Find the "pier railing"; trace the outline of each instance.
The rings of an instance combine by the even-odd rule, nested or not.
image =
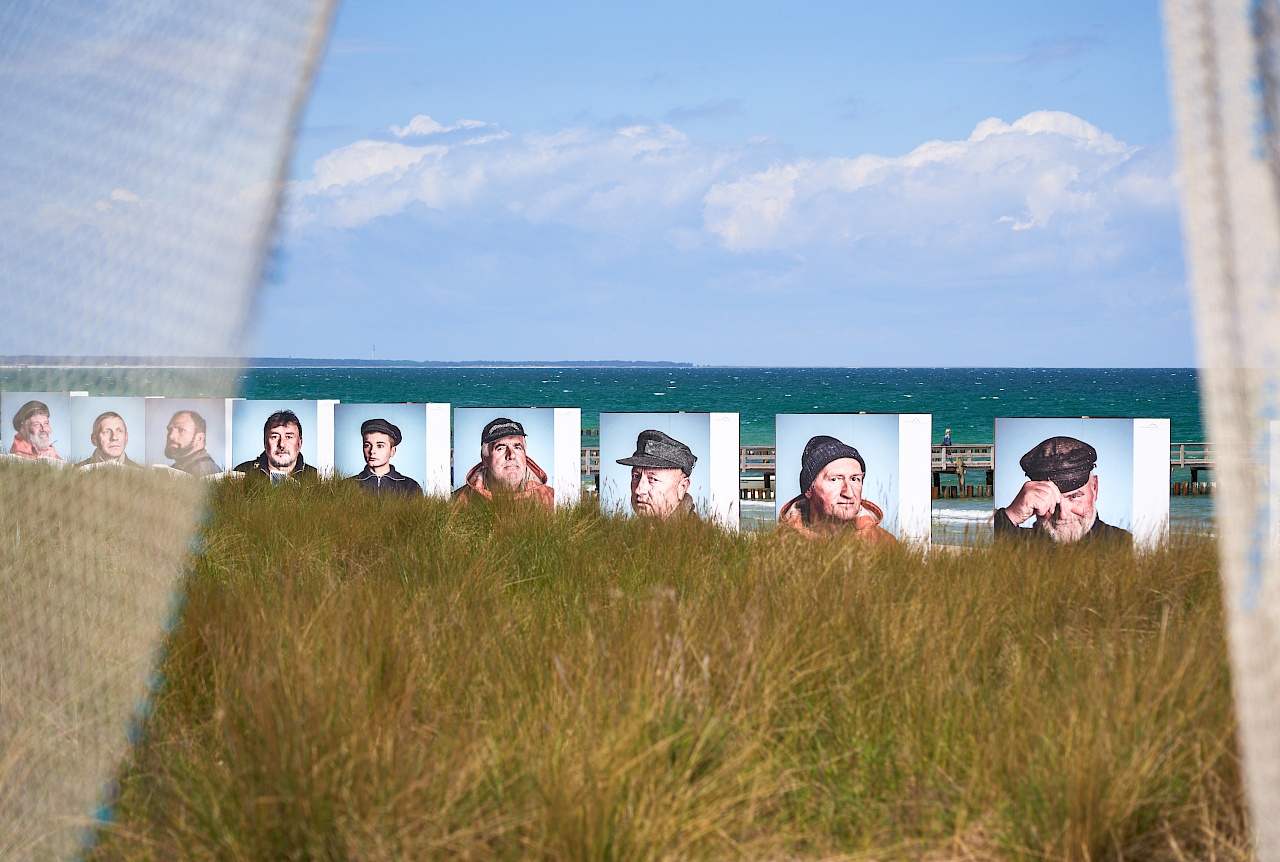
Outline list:
[[[934,473],[951,473],[970,470],[989,471],[994,469],[994,444],[974,444],[972,445],[932,446],[931,467]],[[1176,468],[1189,469],[1193,471],[1193,481],[1198,481],[1198,473],[1203,470],[1213,470],[1216,465],[1212,444],[1204,442],[1180,442],[1171,444],[1169,462],[1171,470]],[[740,474],[772,477],[776,472],[776,447],[771,446],[740,447]],[[598,475],[600,467],[600,448],[596,447],[582,447],[582,475]]]

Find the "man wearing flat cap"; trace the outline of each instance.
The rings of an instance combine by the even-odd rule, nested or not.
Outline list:
[[[137,467],[141,466],[127,456],[125,451],[129,438],[127,427],[123,418],[115,411],[108,411],[99,415],[92,425],[90,439],[95,448],[91,456],[77,464],[78,467],[95,467],[101,464],[110,464],[122,466]]]
[[[22,405],[15,414],[12,421],[15,434],[9,453],[25,458],[46,458],[62,461],[56,450],[52,438],[49,407],[39,400],[31,400]]]
[[[1023,456],[1019,463],[1028,479],[1008,507],[997,509],[994,518],[994,533],[997,538],[1047,539],[1057,543],[1070,543],[1078,541],[1113,541],[1132,544],[1131,532],[1103,523],[1097,512],[1098,478],[1094,471],[1098,455],[1092,445],[1068,436],[1056,436],[1044,440]],[[1033,517],[1036,521],[1031,528],[1020,528]]]
[[[638,434],[635,453],[630,457],[616,460],[618,464],[631,467],[631,506],[636,515],[661,518],[694,516],[695,512],[693,498],[687,493],[691,483],[691,474],[697,459],[687,445],[660,431],[649,429]]]
[[[363,452],[366,465],[365,470],[350,479],[367,492],[376,495],[422,496],[422,489],[415,480],[398,472],[390,462],[402,440],[402,433],[397,426],[382,418],[374,418],[363,422],[360,429],[363,442]]]
[[[468,471],[465,483],[452,493],[452,499],[462,505],[483,501],[492,501],[496,494],[534,502],[549,510],[554,509],[554,489],[547,484],[547,474],[527,453],[525,444],[527,436],[521,423],[501,416],[485,425],[481,435],[480,462]]]
[[[863,499],[866,470],[865,460],[858,450],[831,436],[819,435],[811,438],[803,450],[799,480],[801,493],[784,504],[778,519],[780,527],[794,530],[807,538],[842,535],[877,544],[895,544],[897,539],[881,526],[883,511],[875,504]]]

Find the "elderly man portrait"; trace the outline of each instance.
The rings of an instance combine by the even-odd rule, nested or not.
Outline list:
[[[631,467],[630,482],[630,501],[633,512],[640,516],[662,518],[696,516],[693,499],[688,493],[691,477],[697,458],[686,444],[658,430],[648,429],[638,434],[635,453],[628,458],[618,459],[615,463]]]
[[[1098,515],[1097,504],[1099,480],[1095,472],[1097,452],[1090,444],[1068,436],[1054,436],[1043,441],[1021,457],[1019,464],[1028,478],[1009,505],[995,511],[994,531],[996,538],[1045,539],[1057,543],[1070,543],[1080,541],[1116,541],[1131,545],[1133,536],[1127,531],[1105,523]],[[1027,529],[1021,526],[1033,518],[1035,523]]]
[[[181,410],[174,413],[166,427],[166,443],[163,455],[173,461],[171,468],[196,476],[205,476],[221,473],[221,468],[206,450],[207,424],[201,413],[191,410]]]
[[[91,456],[76,465],[82,467],[103,464],[112,464],[121,466],[140,467],[137,463],[128,458],[125,452],[129,438],[127,427],[123,418],[113,410],[102,413],[95,419],[91,429],[90,440],[95,448]]]
[[[295,413],[289,410],[282,410],[271,414],[264,423],[263,434],[264,451],[256,458],[239,464],[234,468],[248,477],[270,479],[274,484],[292,480],[306,480],[318,478],[318,472],[313,465],[306,464],[302,453],[303,433],[301,422]]]
[[[53,441],[49,407],[39,400],[31,400],[22,405],[15,414],[12,421],[15,435],[8,453],[26,458],[49,458],[55,460],[62,460],[56,451]]]
[[[452,499],[461,504],[482,501],[491,501],[495,495],[506,495],[519,499],[533,501],[549,510],[554,508],[554,489],[547,484],[547,474],[528,454],[526,448],[527,435],[521,423],[507,418],[497,418],[485,425],[482,431],[480,446],[480,461],[468,471],[464,484],[452,493]]]
[[[382,495],[422,496],[422,489],[415,480],[398,472],[391,462],[403,437],[399,427],[382,418],[374,418],[363,422],[360,429],[365,467],[363,471],[350,479],[368,493]]]
[[[778,521],[780,527],[793,530],[808,538],[842,535],[877,544],[894,544],[896,538],[881,526],[883,511],[874,503],[863,498],[866,473],[866,462],[858,450],[831,436],[819,435],[811,438],[806,444],[802,454],[799,481],[801,493],[783,505]]]

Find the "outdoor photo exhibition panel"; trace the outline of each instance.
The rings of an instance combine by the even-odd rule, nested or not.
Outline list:
[[[19,457],[34,457],[41,456],[71,464],[70,446],[71,440],[71,395],[66,392],[0,392],[0,429],[5,435],[2,452]],[[40,411],[42,405],[48,412]]]
[[[481,467],[481,439],[485,427],[496,419],[507,419],[519,423],[525,432],[525,453],[546,475],[546,483],[555,490],[556,505],[570,506],[578,501],[581,491],[581,408],[543,407],[475,407],[454,409],[452,487],[455,491],[466,483],[473,470]]]
[[[231,459],[231,406],[233,398],[180,398],[146,397],[145,402],[145,464],[179,468],[194,462],[205,464],[196,475],[207,475],[229,470],[234,463]],[[201,448],[212,462],[201,457]]]
[[[383,420],[398,429],[402,436],[390,465],[401,474],[417,482],[427,495],[448,496],[450,489],[450,462],[449,405],[436,403],[385,403],[381,404],[336,404],[334,410],[334,465],[338,475],[349,477],[359,475],[366,467],[361,427],[366,421]]]
[[[671,465],[680,462],[685,446],[695,460],[688,475],[688,486],[679,497],[688,496],[696,512],[734,530],[739,529],[739,413],[601,413],[600,418],[600,504],[603,511],[624,514],[648,513],[654,511],[644,500],[645,489],[638,495],[632,491],[632,465],[618,464],[619,460],[637,461],[642,464]],[[660,436],[644,432],[659,432]]]
[[[235,466],[257,459],[264,453],[265,423],[270,416],[280,411],[292,411],[301,423],[302,439],[301,453],[304,463],[313,466],[323,475],[331,475],[333,468],[334,436],[334,408],[337,402],[332,400],[235,400],[232,404],[231,464]]]
[[[70,459],[75,464],[117,457],[114,450],[124,439],[123,455],[137,466],[146,464],[145,399],[141,397],[93,397],[79,396],[71,398]]]
[[[849,456],[843,446],[855,450],[865,463],[858,523],[876,523],[900,540],[928,544],[931,540],[931,450],[932,418],[930,414],[882,414],[840,413],[832,414],[779,414],[775,417],[776,465],[776,512],[780,522],[786,507],[790,516],[817,517],[808,502],[815,488],[801,489],[801,477],[809,480],[822,461],[833,455]],[[805,450],[810,451],[809,470],[805,471]]]
[[[1025,539],[1031,532],[1064,541],[1122,538],[1129,533],[1137,547],[1149,547],[1166,539],[1169,525],[1169,452],[1170,424],[1168,418],[998,418],[995,422],[994,505],[996,534]],[[1051,511],[1016,521],[1047,493],[1062,501]]]

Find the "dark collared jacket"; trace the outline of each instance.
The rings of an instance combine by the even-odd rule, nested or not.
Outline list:
[[[175,460],[171,467],[194,476],[207,476],[222,472],[220,467],[203,447],[196,452]]]
[[[267,453],[264,451],[258,458],[238,464],[234,469],[245,474],[246,478],[252,477],[270,479],[272,474],[269,465]],[[315,467],[306,463],[301,453],[299,453],[294,470],[288,474],[287,478],[301,481],[318,480],[318,473]]]
[[[392,465],[388,474],[384,476],[377,476],[368,466],[360,473],[348,480],[355,482],[366,492],[377,495],[414,496],[422,496],[422,490],[420,486],[415,480],[400,473]]]
[[[100,449],[95,448],[94,453],[88,458],[74,465],[80,467],[88,466],[98,464],[111,463],[123,466],[138,468],[142,466],[131,460],[127,455],[123,455],[121,460],[117,462],[107,458],[102,457],[102,453]]]
[[[1052,539],[1036,519],[1036,524],[1029,528],[1023,528],[1012,523],[1005,513],[1005,508],[996,509],[994,520],[994,534],[997,539],[1011,539],[1017,541],[1033,541],[1040,540],[1052,543]],[[1107,524],[1098,516],[1093,526],[1079,541],[1084,542],[1112,542],[1132,546],[1133,537],[1129,531]]]

